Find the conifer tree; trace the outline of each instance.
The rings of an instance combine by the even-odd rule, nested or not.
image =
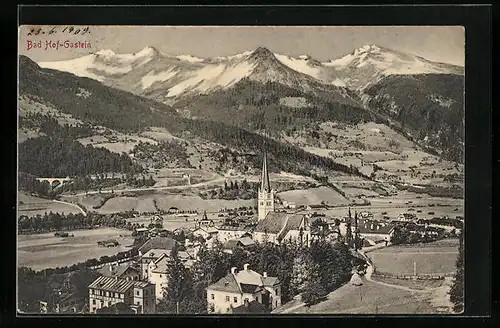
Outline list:
[[[463,255],[464,257],[463,236],[463,230],[462,230],[459,237],[459,251],[456,263],[457,269],[454,279],[453,285],[450,290],[450,300],[454,305],[453,310],[458,313],[463,312],[464,308],[464,260]]]

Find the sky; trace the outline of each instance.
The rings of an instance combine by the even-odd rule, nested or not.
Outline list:
[[[62,32],[63,26],[56,27],[58,32],[47,35],[52,26],[40,26],[48,33],[28,36],[31,26],[22,26],[19,30],[19,53],[29,57],[36,62],[72,59],[104,49],[109,49],[117,53],[135,53],[149,45],[166,54],[179,55],[187,54],[202,58],[231,55],[255,49],[260,46],[266,47],[273,52],[292,56],[309,55],[318,60],[325,61],[341,57],[364,45],[376,45],[420,56],[429,60],[463,66],[465,62],[465,30],[460,26],[379,26],[345,27],[337,26],[317,27],[313,26],[279,27],[251,27],[221,26],[217,27],[179,26],[142,27],[138,26],[90,26],[90,33],[83,35],[72,35]],[[88,49],[67,49],[63,47],[56,49],[45,49],[46,41],[67,41],[74,42],[78,41],[91,43]],[[28,49],[28,40],[34,45],[41,41],[42,47]]]

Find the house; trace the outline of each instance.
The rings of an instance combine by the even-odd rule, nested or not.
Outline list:
[[[228,225],[223,225],[217,228],[218,231],[217,238],[220,242],[224,243],[230,240],[241,238],[241,237],[249,232],[249,230],[247,227],[240,225],[236,226]]]
[[[167,286],[168,280],[167,272],[168,262],[170,258],[170,254],[163,253],[162,255],[148,264],[147,275],[147,280],[151,283],[155,285],[155,292],[157,300],[163,299],[163,288]],[[190,268],[194,263],[194,257],[189,253],[185,251],[179,251],[178,256],[182,263],[186,268]]]
[[[139,280],[141,276],[141,271],[128,263],[126,264],[105,264],[102,268],[98,269],[99,274],[103,276],[110,277],[117,277],[122,279]]]
[[[150,263],[155,261],[165,255],[169,256],[171,251],[172,250],[158,249],[154,248],[156,249],[151,249],[143,255],[141,257],[141,276],[143,280],[147,280],[149,276],[148,268],[149,268]]]
[[[84,297],[80,296],[75,293],[70,293],[66,292],[58,291],[50,300],[40,301],[40,313],[46,314],[49,313],[77,313],[82,306],[85,302]]]
[[[411,213],[402,213],[398,216],[397,220],[403,222],[413,222],[417,220],[417,216],[415,214]]]
[[[268,277],[266,271],[262,275],[249,268],[249,264],[245,264],[242,271],[237,271],[236,267],[231,268],[231,270],[227,275],[211,285],[207,287],[207,293],[208,313],[218,313],[223,314],[232,313],[233,309],[245,304],[247,302],[255,301],[261,304],[270,311],[281,305],[281,283],[277,277]]]
[[[210,238],[208,237],[215,238],[218,233],[218,229],[213,227],[205,226],[204,226],[196,228],[193,232],[193,235],[196,237],[201,237],[205,239],[206,240]]]
[[[136,281],[128,279],[123,279],[116,277],[110,277],[100,276],[88,286],[89,292],[89,313],[97,313],[97,310],[119,303],[124,303],[131,306],[136,306],[137,310],[137,313],[155,313],[156,306],[155,285],[148,282],[140,281]]]
[[[138,250],[140,256],[142,256],[150,250],[153,249],[171,250],[175,247],[173,246],[178,246],[179,244],[175,239],[167,237],[152,237],[143,244]]]
[[[269,212],[264,220],[259,221],[253,232],[253,239],[258,242],[261,243],[267,240],[269,242],[278,244],[284,241],[289,242],[295,241],[299,242],[302,240],[306,245],[310,245],[310,230],[309,221],[306,216],[299,214],[283,212]]]
[[[360,237],[370,240],[376,243],[381,241],[390,242],[392,236],[394,232],[395,225],[388,223],[372,221],[367,221],[358,225],[358,230]]]
[[[254,300],[253,301],[245,300],[244,299],[244,304],[236,307],[232,309],[232,314],[267,314],[271,313],[269,309],[267,308],[262,304]]]
[[[226,242],[223,246],[223,250],[227,253],[232,254],[235,248],[240,248],[244,249],[252,246],[256,244],[255,243],[250,237],[246,236],[243,237],[238,239],[233,239]]]

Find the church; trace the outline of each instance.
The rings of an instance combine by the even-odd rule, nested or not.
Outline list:
[[[267,155],[264,150],[260,185],[258,193],[258,222],[253,231],[253,239],[259,243],[268,242],[279,244],[289,242],[295,242],[300,243],[306,246],[310,246],[311,238],[309,220],[305,215],[292,211],[281,210],[277,211],[275,207],[275,190],[271,188],[268,170]]]

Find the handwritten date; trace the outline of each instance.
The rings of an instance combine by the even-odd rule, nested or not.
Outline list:
[[[87,27],[62,26],[60,27],[53,27],[50,29],[45,29],[41,27],[36,27],[30,28],[28,34],[26,34],[30,36],[45,35],[52,35],[60,33],[61,34],[66,33],[64,34],[80,35],[84,35],[88,33],[90,33],[90,29],[87,25]]]

